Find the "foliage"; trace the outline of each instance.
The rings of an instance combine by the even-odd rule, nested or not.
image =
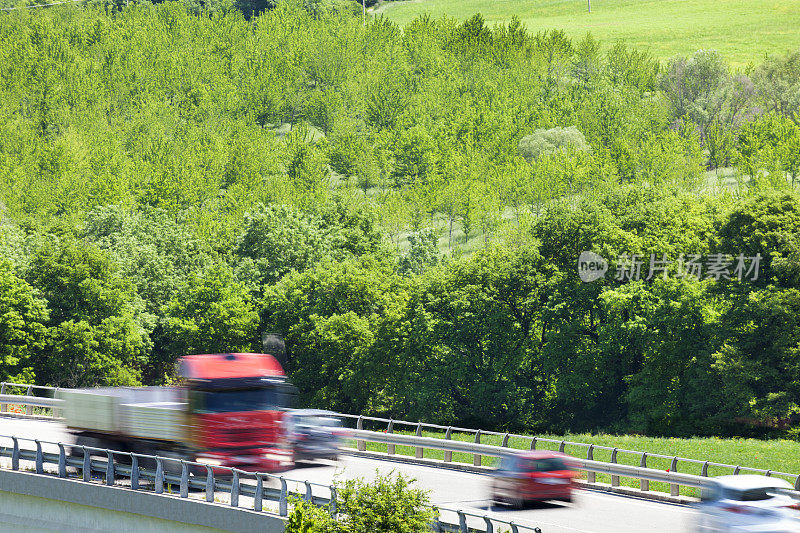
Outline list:
[[[250,20],[224,2],[138,3],[16,11],[0,17],[0,302],[2,372],[64,386],[160,383],[168,380],[175,358],[190,352],[254,350],[262,330],[286,337],[288,371],[308,406],[500,429],[637,430],[655,434],[759,432],[733,424],[736,419],[785,419],[796,412],[797,295],[800,261],[797,184],[800,168],[795,52],[741,71],[708,49],[661,64],[640,49],[562,30],[528,31],[519,18],[496,26],[493,14],[452,19],[419,18],[402,28],[383,16],[362,22],[356,1],[287,0],[276,4],[239,4]],[[759,279],[678,279],[680,254],[762,254]],[[674,261],[667,274],[633,282],[617,277],[615,259],[634,253],[644,268],[664,255]],[[611,268],[604,279],[585,284],[576,274],[576,258],[590,250],[608,259]],[[735,190],[709,195],[704,169],[715,169]],[[440,258],[436,238],[447,230],[449,259]]]
[[[3,381],[15,381],[14,373],[24,373],[29,367],[32,356],[44,347],[46,340],[46,331],[45,324],[49,318],[46,303],[27,282],[17,277],[10,262],[0,258],[0,372]]]
[[[166,336],[169,340],[169,349],[174,357],[195,353],[218,353],[250,351],[257,335],[258,315],[243,286],[236,281],[232,269],[223,263],[214,266],[201,276],[193,275],[180,293],[164,308]]]
[[[273,283],[293,269],[303,271],[330,254],[330,243],[325,239],[320,227],[321,223],[317,218],[287,206],[279,205],[262,206],[258,211],[246,215],[244,230],[239,238],[234,253],[245,261],[238,268],[243,269],[251,264],[254,275],[252,281],[258,287]]]
[[[331,517],[328,510],[298,498],[290,502],[293,504],[292,511],[288,516],[285,528],[286,533],[333,533],[337,531],[337,524],[334,518]]]
[[[582,133],[576,127],[572,126],[566,128],[538,129],[532,134],[522,138],[519,143],[519,150],[521,154],[530,161],[535,160],[544,155],[550,154],[556,151],[571,149],[577,151],[589,151],[589,147]]]
[[[129,280],[121,277],[115,264],[97,247],[68,235],[50,235],[45,236],[32,258],[26,276],[27,281],[39,290],[48,303],[50,314],[47,324],[51,329],[47,346],[34,357],[34,369],[38,379],[55,385],[72,387],[105,384],[135,385],[139,383],[141,368],[145,363],[151,344],[149,335],[153,328],[152,317],[143,312],[143,306]]]
[[[339,520],[332,518],[328,510],[300,500],[294,501],[293,509],[288,518],[286,529],[287,533],[364,533],[378,531],[388,533],[427,533],[430,529],[430,525],[436,516],[436,512],[429,504],[427,493],[412,486],[414,480],[405,477],[401,474],[391,474],[385,475],[377,474],[374,480],[368,481],[357,479],[347,480],[337,487]]]
[[[408,253],[400,259],[399,268],[400,272],[419,274],[429,266],[434,266],[439,262],[438,243],[438,234],[433,228],[425,228],[408,236],[410,247]]]
[[[288,369],[291,379],[299,388],[302,400],[306,405],[347,410],[358,410],[380,406],[386,394],[387,383],[393,375],[394,362],[400,355],[383,352],[375,342],[376,333],[402,308],[404,293],[397,290],[398,280],[394,280],[391,265],[366,256],[358,260],[350,260],[340,263],[322,263],[303,273],[292,274],[268,290],[264,297],[262,322],[268,330],[280,332],[285,337],[287,350],[290,355]]]
[[[430,524],[436,516],[436,511],[430,507],[427,493],[420,489],[412,487],[413,480],[400,474],[394,475],[390,474],[385,476],[379,475],[372,481],[356,480],[346,480],[338,492],[341,502],[341,511],[347,518],[341,523],[340,530],[344,533],[358,533],[376,531],[391,533],[427,533],[430,529]]]

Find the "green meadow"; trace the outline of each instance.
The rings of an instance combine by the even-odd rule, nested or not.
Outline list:
[[[753,1],[733,0],[616,0],[591,1],[591,14],[586,1],[566,0],[408,0],[384,2],[374,11],[404,25],[423,13],[438,17],[445,16],[463,20],[479,12],[489,24],[507,22],[515,15],[533,32],[559,28],[575,39],[589,33],[607,44],[620,39],[639,49],[646,49],[657,58],[666,58],[679,54],[688,55],[699,49],[716,49],[734,65],[759,64],[765,54],[783,54],[788,50],[800,48],[800,2],[792,0]]]

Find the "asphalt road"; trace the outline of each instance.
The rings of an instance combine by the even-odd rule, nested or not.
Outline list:
[[[544,533],[589,532],[605,533],[674,532],[689,532],[695,511],[683,506],[586,490],[580,491],[571,503],[546,503],[522,510],[514,510],[492,505],[489,499],[489,477],[485,475],[413,465],[385,460],[377,460],[343,455],[337,463],[329,463],[296,468],[283,474],[288,479],[306,480],[327,485],[338,479],[359,478],[371,478],[378,472],[386,473],[393,471],[415,478],[417,486],[429,491],[431,502],[440,506],[494,516],[523,525],[538,526]],[[54,422],[16,418],[0,418],[0,435],[68,443],[73,441],[62,425]],[[57,447],[45,447],[45,451],[57,451]],[[30,448],[35,446],[23,442],[22,446]],[[3,459],[6,467],[11,460]],[[7,445],[7,439],[1,439],[3,445]]]

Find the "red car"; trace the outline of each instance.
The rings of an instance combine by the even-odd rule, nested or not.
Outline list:
[[[495,502],[508,504],[519,508],[532,501],[556,500],[571,502],[575,473],[570,467],[568,461],[569,457],[561,453],[544,451],[534,451],[510,455],[503,457],[497,470],[492,475],[492,498]]]

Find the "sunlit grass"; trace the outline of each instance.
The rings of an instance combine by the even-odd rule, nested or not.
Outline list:
[[[743,66],[761,61],[765,54],[784,54],[787,50],[800,48],[800,3],[793,0],[754,1],[734,0],[604,0],[591,2],[591,14],[587,9],[587,2],[574,0],[410,0],[384,2],[375,11],[403,25],[424,13],[435,17],[446,16],[461,20],[480,12],[489,24],[508,22],[516,14],[531,32],[560,28],[573,38],[582,38],[588,31],[607,44],[620,39],[637,48],[649,50],[655,57],[666,58],[679,54],[688,55],[699,49],[717,49],[734,65]]]

